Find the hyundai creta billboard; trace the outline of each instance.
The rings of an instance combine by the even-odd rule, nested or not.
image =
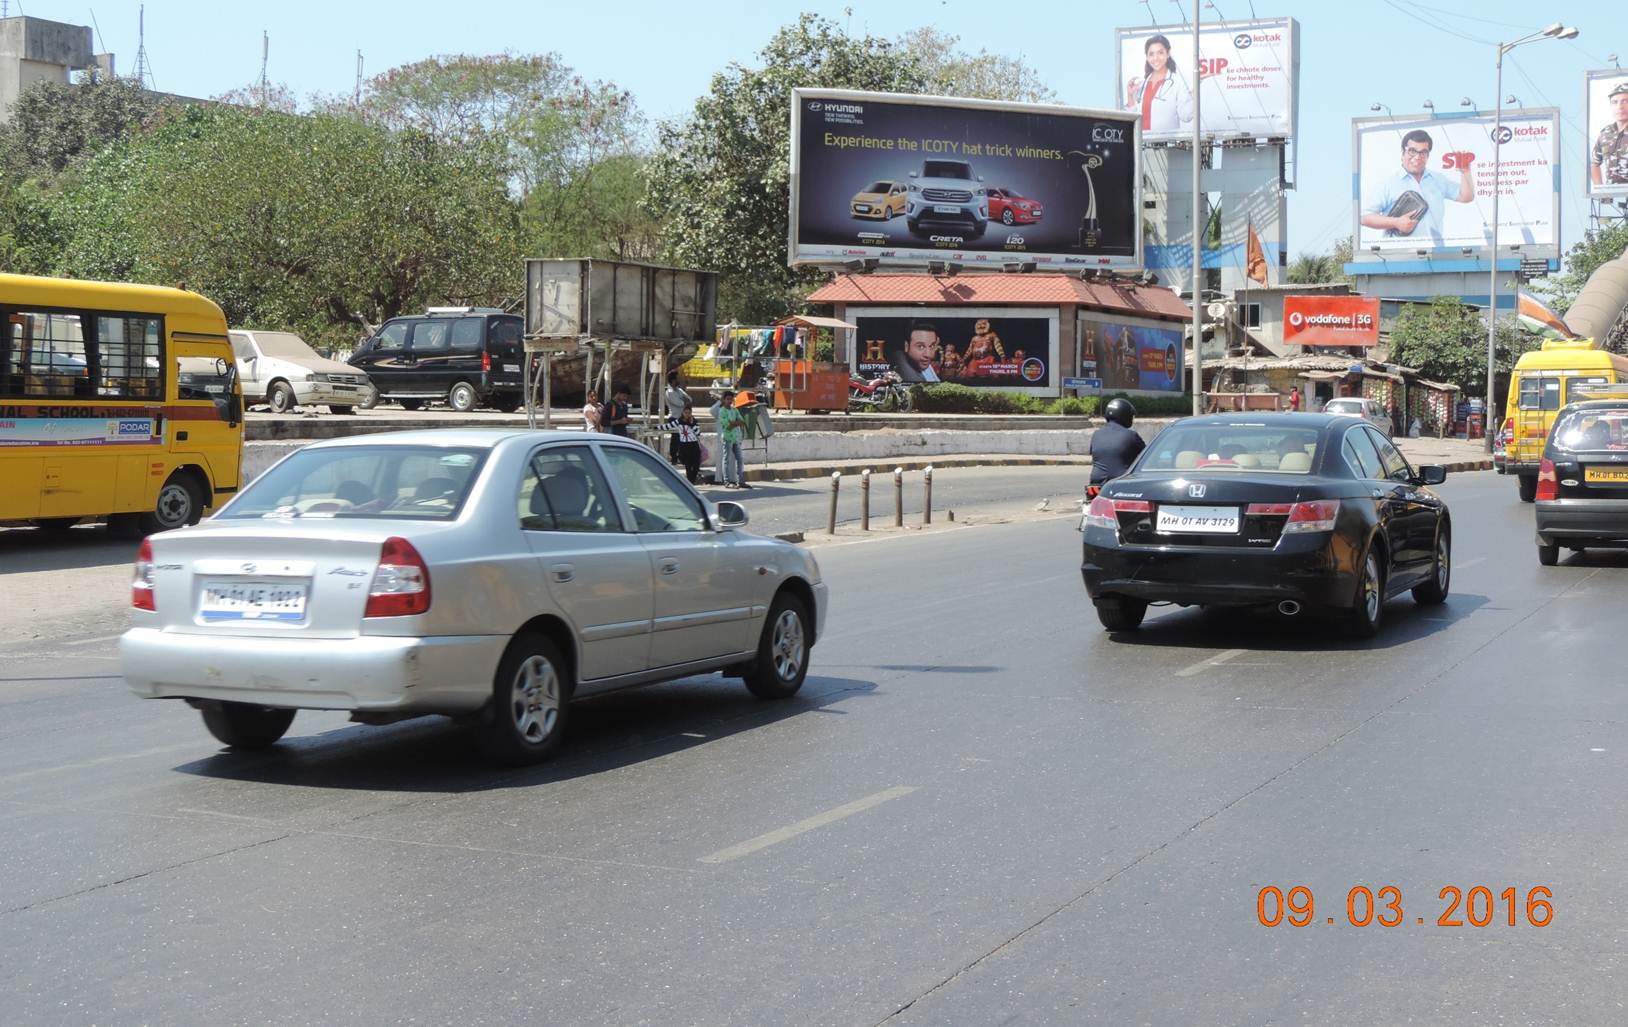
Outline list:
[[[1139,143],[1134,115],[1047,105],[848,91],[794,89],[791,132],[790,263],[831,265],[872,258],[888,265],[919,265],[934,261],[994,269],[1011,262],[1034,264],[1036,270],[1124,269],[1141,267]]]

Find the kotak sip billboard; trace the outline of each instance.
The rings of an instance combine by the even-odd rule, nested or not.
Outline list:
[[[1201,24],[1199,31],[1200,81],[1199,128],[1206,137],[1291,138],[1295,133],[1298,83],[1298,24],[1292,17],[1242,22]],[[1140,119],[1144,141],[1190,140],[1195,116],[1192,78],[1194,65],[1192,26],[1171,25],[1116,29],[1116,104]]]
[[[1590,196],[1609,197],[1628,195],[1628,71],[1614,69],[1605,71],[1589,71],[1585,78],[1585,127],[1589,149],[1587,191]]]
[[[1359,118],[1352,123],[1356,170],[1356,259],[1360,261],[1375,252],[1487,247],[1492,234],[1494,115],[1438,117]],[[1558,257],[1559,229],[1559,111],[1551,108],[1505,113],[1502,120],[1498,246],[1521,245],[1523,257]]]
[[[1283,341],[1286,345],[1346,347],[1351,346],[1377,346],[1379,326],[1379,299],[1375,297],[1349,296],[1292,295],[1284,297]]]
[[[831,264],[870,258],[889,264],[920,264],[937,261],[997,267],[1006,262],[1032,262],[1043,269],[1140,268],[1141,254],[1139,146],[1134,119],[1121,113],[1055,106],[833,90],[795,89],[791,117],[789,262]]]

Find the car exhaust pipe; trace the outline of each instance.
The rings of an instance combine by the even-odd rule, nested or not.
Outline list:
[[[1301,611],[1301,604],[1293,600],[1284,600],[1279,603],[1277,607],[1278,612],[1285,616],[1294,616]]]

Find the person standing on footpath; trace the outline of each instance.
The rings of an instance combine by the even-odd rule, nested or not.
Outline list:
[[[671,369],[666,376],[667,386],[664,395],[665,412],[668,419],[675,422],[679,421],[683,412],[691,407],[692,403],[688,392],[679,385],[679,372]],[[671,434],[669,450],[669,462],[677,466],[681,461],[681,432],[675,428]]]
[[[701,459],[699,426],[695,419],[692,405],[686,404],[682,409],[678,417],[678,430],[674,433],[677,440],[677,455],[685,470],[687,479],[692,485],[699,484],[699,468]]]
[[[1298,386],[1293,386],[1289,396],[1289,408],[1291,412],[1299,412],[1301,407],[1301,395]]]
[[[718,428],[720,444],[723,451],[723,483],[726,487],[747,489],[752,487],[745,483],[742,444],[745,426],[745,408],[751,404],[751,394],[743,391],[732,403],[724,403],[719,410]]]
[[[612,401],[606,409],[604,420],[606,430],[611,434],[628,438],[631,419],[630,406],[628,402],[628,391],[626,386],[617,386],[614,391]]]
[[[596,433],[603,431],[603,408],[596,393],[590,390],[582,410],[585,432]]]

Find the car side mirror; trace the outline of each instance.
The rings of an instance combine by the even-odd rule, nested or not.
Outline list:
[[[1424,465],[1419,467],[1416,479],[1418,484],[1427,485],[1439,485],[1445,482],[1447,475],[1447,467],[1440,465]]]
[[[749,521],[748,511],[739,503],[731,501],[722,501],[717,504],[717,526],[721,529],[734,529],[746,526]]]

